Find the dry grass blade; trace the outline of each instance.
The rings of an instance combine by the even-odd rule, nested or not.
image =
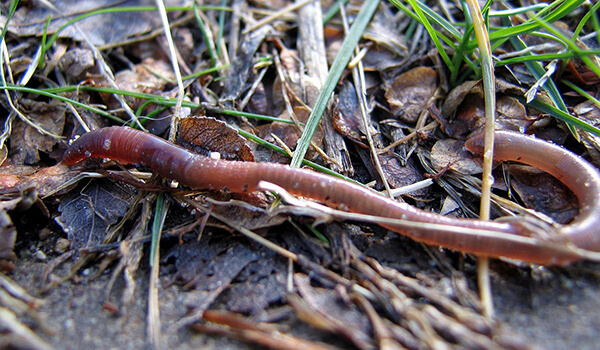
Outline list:
[[[479,6],[477,2],[472,0],[467,0],[473,21],[474,29],[480,51],[482,67],[483,83],[485,94],[485,126],[484,130],[485,134],[485,152],[483,157],[482,188],[480,215],[481,220],[490,220],[491,189],[493,184],[492,170],[494,157],[494,132],[496,128],[495,116],[496,108],[496,87],[492,59],[492,53],[489,38]],[[487,316],[492,317],[494,313],[490,279],[489,272],[489,257],[481,257],[478,266],[478,283],[482,300],[484,307],[484,312]]]

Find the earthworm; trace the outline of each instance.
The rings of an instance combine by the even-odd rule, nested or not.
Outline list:
[[[506,131],[497,131],[495,137],[495,158],[501,160],[514,160],[535,166],[551,174],[572,190],[579,200],[580,212],[569,225],[545,225],[533,223],[520,217],[510,217],[503,220],[491,221],[463,218],[452,218],[419,209],[383,196],[369,189],[342,179],[312,171],[278,164],[220,160],[198,155],[154,135],[126,127],[108,127],[84,134],[72,143],[64,155],[63,164],[71,165],[89,157],[105,158],[147,166],[157,173],[193,189],[224,190],[239,193],[254,192],[261,180],[273,183],[285,189],[292,194],[313,199],[335,208],[342,208],[351,212],[401,220],[395,221],[386,220],[381,226],[427,244],[436,245],[482,256],[502,257],[540,264],[562,264],[581,259],[579,250],[600,251],[600,176],[596,168],[559,146],[518,133]],[[477,136],[467,141],[466,146],[469,150],[482,153],[483,136]],[[411,221],[412,225],[402,224]]]

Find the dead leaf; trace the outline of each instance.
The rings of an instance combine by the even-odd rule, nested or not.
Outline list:
[[[385,96],[390,106],[391,111],[395,117],[399,118],[404,121],[410,123],[415,123],[421,112],[427,108],[427,104],[433,96],[437,87],[438,81],[437,72],[433,69],[426,67],[418,67],[396,77],[386,91]]]
[[[38,168],[30,166],[24,165],[15,165],[10,158],[0,166],[0,188],[8,188],[16,186],[23,177],[29,176],[35,173]]]
[[[57,142],[57,138],[47,135],[43,135],[33,127],[20,120],[16,120],[13,124],[13,130],[10,137],[11,143],[12,160],[14,164],[24,164],[31,165],[40,162],[40,152],[50,153],[53,149]],[[47,102],[21,101],[24,106],[29,109],[28,117],[46,131],[55,135],[62,135],[65,121],[65,107],[55,102],[45,103]]]
[[[281,140],[289,149],[293,150],[296,148],[297,142],[300,137],[298,130],[292,125],[278,122],[274,122],[269,124],[263,125],[256,128],[259,137],[264,140],[275,144],[280,145]],[[266,161],[287,164],[289,161],[290,157],[281,154],[270,149],[263,148],[261,147],[256,150],[258,161]]]
[[[183,119],[180,123],[178,134],[178,143],[200,154],[208,156],[210,152],[216,152],[220,153],[223,159],[233,160],[254,161],[254,156],[245,139],[234,129],[228,126],[226,123],[210,117],[191,117]]]
[[[442,115],[445,119],[441,120],[438,115],[436,119],[441,124],[442,128],[449,136],[460,139],[465,139],[470,135],[481,131],[485,123],[485,110],[482,87],[480,81],[469,81],[458,86],[449,93],[442,107]],[[496,128],[500,130],[511,130],[524,132],[530,126],[538,119],[536,116],[528,116],[525,106],[513,97],[501,94],[504,93],[513,93],[516,91],[523,93],[522,89],[499,79],[496,85],[497,100],[496,107]]]
[[[469,93],[464,98],[458,107],[452,120],[449,121],[446,126],[445,131],[449,136],[460,139],[465,139],[470,135],[478,132],[482,130],[485,124],[485,107],[483,99],[476,93]]]
[[[594,102],[590,101],[586,101],[579,104],[574,107],[574,112],[584,121],[589,123],[594,126],[598,127],[600,119],[600,110]],[[596,165],[600,165],[600,137],[588,132],[582,130],[578,130],[582,137],[584,145],[589,153],[592,160]]]
[[[66,233],[73,249],[79,249],[85,247],[92,246],[101,243],[110,227],[117,222],[118,219],[122,217],[132,204],[133,195],[129,189],[118,185],[110,181],[94,181],[89,184],[79,191],[73,191],[66,196],[60,204],[58,210],[61,214],[58,222]]]
[[[44,33],[53,34],[61,27],[83,13],[87,13],[104,8],[124,6],[142,7],[155,6],[154,2],[150,0],[139,0],[123,2],[119,0],[115,0],[96,2],[91,2],[72,0],[52,1],[52,7],[36,2],[32,3],[27,6],[20,6],[9,23],[9,31],[20,36],[28,36],[33,35],[40,36]],[[161,26],[159,14],[155,11],[144,11],[138,12],[123,11],[95,15],[77,21],[77,25],[93,44],[100,46],[110,44],[118,44],[133,36],[145,33]],[[63,38],[72,38],[76,40],[83,40],[81,34],[72,25],[67,27],[58,34]],[[172,0],[165,1],[165,6],[183,6],[186,1]],[[6,20],[4,12],[1,19],[3,27]],[[52,19],[46,29],[46,22],[48,18]]]
[[[481,161],[481,157],[478,155],[474,155],[464,147],[464,142],[462,141],[450,139],[444,139],[436,142],[432,148],[431,153],[431,162],[433,167],[438,173],[449,169],[462,174],[478,174],[482,172]]]
[[[359,145],[363,147],[367,147],[364,143],[364,135],[366,134],[358,100],[356,90],[351,82],[346,81],[339,91],[339,96],[332,115],[333,121],[333,125],[338,132]]]
[[[510,168],[511,187],[516,191],[527,207],[536,211],[546,214],[557,222],[562,224],[566,224],[574,218],[579,211],[578,201],[574,194],[561,182],[550,175],[530,166],[516,165],[512,165]]]
[[[36,189],[40,198],[44,198],[50,195],[58,195],[69,189],[69,187],[65,187],[74,176],[80,172],[80,171],[60,163],[51,167],[42,168],[29,175],[20,178],[17,186],[21,189],[32,188]]]
[[[518,131],[522,132],[528,129],[535,121],[540,119],[535,116],[529,116],[527,115],[525,106],[516,99],[508,96],[499,96],[497,99],[496,109],[497,129]]]
[[[147,58],[142,63],[138,64],[131,70],[123,70],[115,74],[115,82],[120,89],[127,91],[161,95],[170,82],[176,80],[170,63],[164,61]],[[112,94],[107,94],[101,93],[100,95],[103,99],[105,104],[112,109],[116,109],[122,107]],[[141,99],[130,96],[122,96],[132,109],[136,109],[140,107],[142,103],[146,102],[146,99]],[[101,82],[98,86],[108,87],[112,87],[106,82]]]
[[[81,79],[87,74],[92,74],[97,73],[97,69],[95,69],[95,61],[92,51],[88,49],[74,48],[66,52],[59,60],[59,68],[63,70],[69,81],[76,82]]]
[[[400,160],[392,154],[386,153],[379,155],[381,166],[391,187],[394,188],[398,188],[413,184],[424,179],[423,173],[415,167],[414,162],[410,158],[405,165],[402,165]],[[425,195],[428,193],[428,189],[424,188],[410,193],[410,196],[415,197],[420,197]]]

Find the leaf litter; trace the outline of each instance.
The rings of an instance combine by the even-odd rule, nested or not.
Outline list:
[[[475,260],[463,254],[418,244],[375,226],[350,222],[330,223],[327,216],[293,207],[272,211],[273,196],[268,193],[246,196],[192,191],[154,178],[144,167],[91,160],[69,169],[58,162],[69,138],[79,133],[80,121],[94,128],[112,123],[79,106],[75,107],[30,92],[9,95],[28,118],[12,119],[7,158],[0,169],[3,186],[0,202],[1,266],[31,293],[44,292],[36,299],[4,282],[1,292],[22,303],[3,298],[0,320],[10,334],[0,336],[0,343],[15,348],[147,347],[146,316],[149,235],[155,191],[165,190],[171,203],[161,244],[160,307],[164,341],[172,348],[242,347],[246,342],[274,348],[529,349],[538,343],[547,349],[589,340],[592,345],[599,322],[584,311],[600,304],[597,265],[585,262],[566,269],[520,266],[497,262],[492,265],[498,318],[486,319],[474,290]],[[387,3],[381,3],[361,41],[365,77],[360,87],[349,72],[340,80],[333,105],[314,139],[308,158],[381,189],[382,183],[371,154],[367,150],[369,137],[379,151],[392,144],[393,153],[378,154],[386,180],[394,189],[431,176],[444,191],[428,189],[406,195],[403,199],[422,209],[438,211],[451,200],[456,212],[470,215],[476,205],[477,181],[467,175],[479,173],[477,161],[463,150],[461,140],[481,129],[483,112],[482,86],[476,79],[450,83],[429,38],[413,20]],[[324,60],[335,56],[344,36],[342,14],[327,22],[323,37],[311,32],[322,23],[321,13],[306,2],[299,12],[277,12],[291,3],[233,1],[227,11],[195,8],[170,12],[186,73],[200,72],[223,63],[229,67],[186,80],[186,114],[204,116],[181,121],[178,142],[191,149],[220,153],[226,159],[286,161],[282,153],[293,152],[322,85]],[[146,11],[94,16],[76,23],[103,51],[114,72],[106,73],[71,24],[49,50],[46,68],[33,75],[27,87],[77,87],[58,92],[127,121],[126,103],[150,130],[163,134],[173,112],[163,100],[176,94],[164,39],[153,32],[160,24],[156,12]],[[517,63],[507,73],[499,70],[497,114],[501,128],[531,131],[563,145],[570,140],[566,127],[517,99],[536,80]],[[36,61],[32,59],[43,32],[54,33],[66,20],[101,7],[81,9],[68,2],[54,3],[61,16],[43,7],[20,6],[8,26],[7,43],[13,75],[21,75]],[[568,221],[577,210],[571,194],[544,174],[514,165],[496,168],[495,178],[511,180],[497,188],[519,198],[519,202],[560,222]],[[591,91],[597,82],[587,66],[569,59],[566,78],[581,82]],[[289,252],[284,256],[239,234],[241,227]],[[280,122],[259,122],[250,117],[218,112],[236,109],[278,117]],[[596,108],[572,96],[576,113],[593,122]],[[581,134],[593,160],[597,157],[598,142],[592,134]],[[243,131],[282,148],[257,146],[240,136]],[[361,3],[348,2],[343,14],[353,19]],[[116,100],[112,91],[111,74],[125,100]],[[261,18],[271,18],[268,23],[243,33]],[[202,18],[210,35],[203,34],[197,18]],[[361,108],[369,112],[367,125],[362,121]],[[1,105],[12,111],[5,96]],[[456,8],[443,9],[461,17]],[[174,1],[166,6],[190,4]],[[568,323],[571,334],[561,332]],[[366,100],[356,97],[365,90]],[[227,25],[218,27],[222,16]]]

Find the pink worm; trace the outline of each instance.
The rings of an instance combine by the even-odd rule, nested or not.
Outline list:
[[[381,226],[427,244],[437,245],[483,256],[504,257],[539,264],[561,264],[581,259],[581,255],[569,246],[595,251],[600,250],[600,176],[596,168],[561,147],[514,132],[496,131],[495,158],[499,160],[515,160],[535,166],[551,174],[570,188],[579,199],[580,211],[576,218],[568,225],[551,227],[553,232],[545,232],[548,227],[537,226],[514,217],[498,221],[483,221],[475,219],[451,218],[418,209],[382,196],[364,187],[330,176],[307,170],[276,164],[218,160],[198,155],[151,134],[125,127],[108,127],[84,134],[73,143],[65,154],[63,164],[71,165],[89,157],[109,158],[114,160],[145,165],[164,177],[176,180],[183,185],[196,189],[226,190],[238,193],[254,192],[261,180],[273,183],[293,194],[314,199],[333,207],[343,206],[352,212],[419,223],[424,225],[405,225],[401,223],[386,223]],[[467,141],[466,147],[472,151],[483,153],[483,136],[477,136]]]

